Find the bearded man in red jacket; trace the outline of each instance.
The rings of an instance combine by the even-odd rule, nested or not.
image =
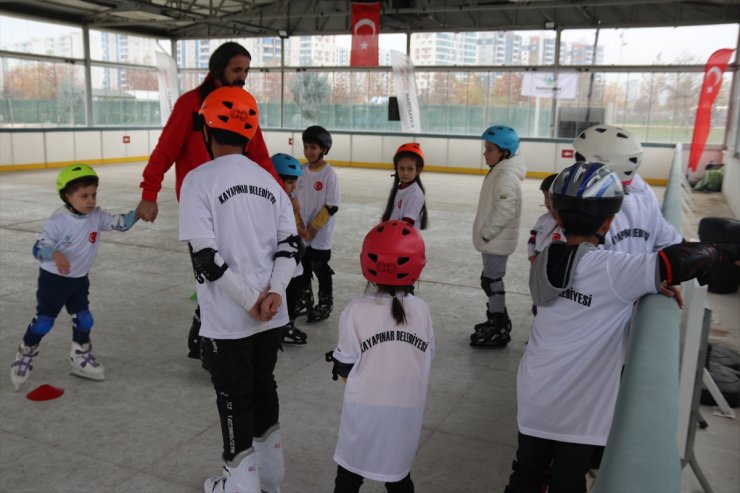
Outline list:
[[[247,49],[235,42],[225,42],[214,51],[209,60],[209,72],[201,85],[183,94],[178,99],[143,172],[143,180],[140,185],[142,192],[141,200],[136,209],[137,218],[153,223],[158,214],[157,196],[161,188],[165,173],[175,164],[176,192],[178,200],[181,186],[187,173],[212,159],[202,136],[198,112],[205,97],[218,87],[229,86],[243,87],[251,64],[251,56]],[[258,127],[254,137],[250,140],[244,153],[250,159],[268,171],[278,182],[282,184],[275,171],[260,128]],[[189,357],[200,359],[200,312],[198,307],[195,312],[188,339]]]

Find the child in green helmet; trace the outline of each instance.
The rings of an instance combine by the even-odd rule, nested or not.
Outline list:
[[[73,339],[70,355],[70,364],[74,375],[95,380],[104,380],[104,366],[94,358],[90,341],[90,331],[93,325],[93,318],[89,310],[89,284],[88,273],[94,262],[100,242],[100,232],[110,230],[125,231],[131,228],[137,219],[133,209],[126,214],[111,215],[96,206],[98,176],[89,165],[78,163],[64,168],[59,174],[56,183],[56,189],[64,203],[47,221],[39,238],[33,246],[33,254],[40,262],[40,269],[37,292],[37,312],[27,329],[14,361],[11,365],[11,380],[17,391],[28,378],[32,369],[33,360],[39,353],[38,349],[41,339],[50,331],[59,312],[64,306],[72,317]]]

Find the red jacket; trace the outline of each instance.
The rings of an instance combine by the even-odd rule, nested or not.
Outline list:
[[[188,172],[211,160],[201,133],[195,124],[197,115],[202,103],[199,92],[201,88],[196,88],[185,93],[177,99],[171,114],[163,129],[157,145],[153,151],[143,172],[143,180],[140,185],[142,189],[142,200],[156,202],[166,172],[174,162],[176,177],[176,192],[178,200],[182,183]],[[246,156],[271,173],[282,186],[282,182],[275,172],[259,126],[257,131],[247,147]]]

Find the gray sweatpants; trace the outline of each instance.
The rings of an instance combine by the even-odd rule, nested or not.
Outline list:
[[[505,309],[505,289],[503,281],[506,271],[506,264],[509,256],[504,256],[482,253],[483,269],[481,276],[481,285],[488,297],[488,310],[493,313],[503,313]]]

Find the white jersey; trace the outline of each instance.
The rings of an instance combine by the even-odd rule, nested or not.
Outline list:
[[[414,180],[410,185],[403,188],[398,187],[395,197],[394,205],[389,220],[401,220],[408,218],[414,221],[414,227],[419,231],[421,227],[421,213],[425,200],[425,195],[418,183]]]
[[[420,438],[431,362],[434,354],[434,336],[431,318],[427,304],[412,295],[405,296],[402,301],[407,319],[407,325],[398,325],[391,315],[392,298],[387,294],[370,294],[350,302],[342,313],[339,324],[339,341],[333,356],[337,361],[354,365],[347,379],[338,440],[334,460],[347,470],[376,481],[395,482],[404,478],[410,471]]]
[[[663,216],[653,191],[643,180],[636,176],[628,187],[620,211],[616,214],[609,231],[605,236],[605,249],[619,251],[632,254],[649,253],[656,251],[671,245],[680,243],[684,240],[681,235]]]
[[[556,221],[550,212],[546,212],[539,217],[530,232],[530,236],[528,242],[528,256],[535,256],[544,250],[548,245],[554,241],[565,241],[565,236],[563,230],[558,226]]]
[[[299,201],[301,209],[301,218],[307,228],[315,216],[326,206],[340,206],[340,192],[338,180],[336,173],[330,164],[326,164],[316,171],[312,171],[307,163],[302,166],[302,175],[298,178],[295,194]],[[306,245],[318,250],[330,250],[334,233],[335,216],[332,215],[326,225],[318,230],[314,238],[306,241]]]
[[[47,221],[44,226],[38,242],[39,247],[50,247],[64,254],[71,266],[68,275],[60,274],[53,259],[40,261],[40,268],[54,274],[65,277],[78,278],[86,276],[94,263],[99,248],[102,231],[110,231],[116,223],[120,221],[121,215],[112,215],[97,207],[90,213],[85,215],[72,213],[65,207],[59,207]]]
[[[279,235],[296,234],[295,219],[289,197],[269,173],[244,156],[232,154],[217,158],[189,172],[183,182],[180,195],[179,212],[179,240],[184,241],[210,239],[215,241],[217,250],[242,283],[252,289],[260,292],[269,287]],[[234,339],[247,337],[288,323],[286,303],[282,303],[272,320],[263,322],[251,317],[246,310],[230,299],[212,282],[196,283],[197,295],[201,310],[201,336],[216,339]]]
[[[620,380],[627,340],[626,327],[631,315],[634,301],[657,290],[656,268],[657,254],[630,255],[619,252],[600,250],[594,247],[574,265],[567,289],[554,291],[549,300],[537,299],[538,308],[529,340],[519,366],[517,380],[518,424],[521,434],[570,443],[605,445],[612,421]],[[530,289],[535,297],[547,282],[530,278]],[[549,250],[537,257],[531,276],[535,276],[542,263],[547,261]]]

